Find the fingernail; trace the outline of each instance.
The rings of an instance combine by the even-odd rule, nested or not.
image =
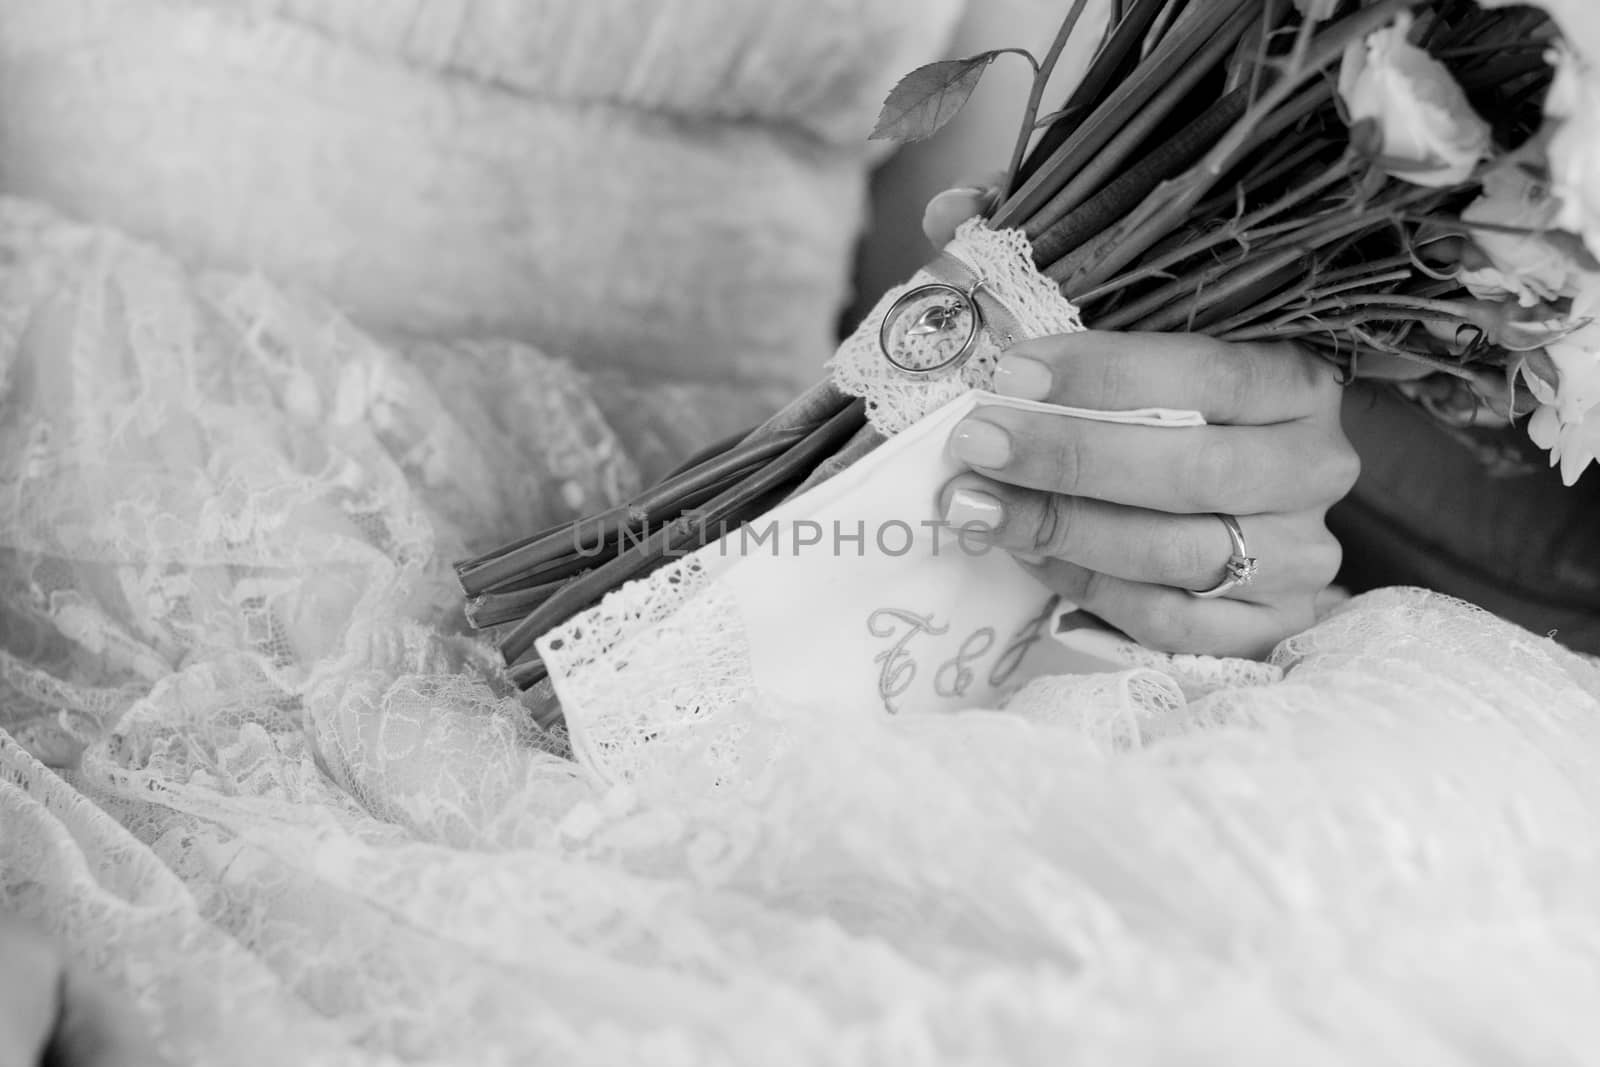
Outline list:
[[[1053,374],[1048,366],[1036,360],[1020,356],[1006,355],[998,361],[994,375],[994,391],[999,394],[1024,400],[1041,401],[1049,398],[1053,385]]]
[[[924,218],[936,218],[947,215],[958,220],[970,216],[976,209],[983,195],[982,190],[971,188],[946,190],[933,196],[928,202],[925,209]]]
[[[978,525],[987,530],[997,529],[1004,520],[1004,508],[1000,501],[992,495],[976,490],[961,488],[953,493],[946,510],[945,519],[950,526],[959,530]]]
[[[982,198],[989,195],[990,190],[984,187],[974,186],[963,186],[945,190],[936,196],[947,196],[958,195],[973,198]]]
[[[1013,557],[1021,562],[1032,565],[1037,565],[1042,564],[1045,560],[1044,556],[1030,553],[1016,552],[1012,552]]]
[[[1011,442],[1008,434],[1000,427],[982,420],[969,418],[960,424],[953,435],[951,447],[956,457],[973,466],[995,469],[1005,466],[1011,455]]]

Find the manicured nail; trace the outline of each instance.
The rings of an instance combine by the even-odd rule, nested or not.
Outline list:
[[[957,224],[981,210],[983,191],[975,188],[948,189],[932,197],[926,204],[924,220],[940,220],[951,223]]]
[[[947,507],[945,517],[947,523],[958,531],[976,526],[989,530],[997,529],[1004,520],[1004,509],[1002,503],[992,495],[976,490],[962,488],[954,491]]]
[[[993,469],[1004,467],[1011,457],[1011,442],[1008,434],[1001,427],[980,419],[970,418],[961,423],[953,434],[951,448],[956,457],[972,466]]]
[[[999,360],[994,373],[994,391],[999,394],[1024,400],[1043,401],[1049,398],[1053,385],[1053,374],[1048,366],[1036,360],[1021,356],[1005,355]]]

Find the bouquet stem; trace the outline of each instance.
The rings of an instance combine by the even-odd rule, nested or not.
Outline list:
[[[1004,189],[1008,192],[1013,188],[1036,129],[1037,114],[1050,79],[1064,49],[1077,25],[1086,6],[1088,0],[1076,0],[1063,21],[1050,47],[1036,69],[1024,115],[1004,182]]]
[[[1173,70],[1182,68],[1237,11],[1252,0],[1210,0],[1190,7],[1152,55],[1142,60],[1133,74],[1116,88],[1107,99],[1060,144],[1022,187],[1001,206],[993,219],[996,228],[1017,227],[1036,217],[1055,191],[1076,176],[1143,109]]]
[[[1205,155],[1202,160],[1182,176],[1162,183],[1128,216],[1092,241],[1081,261],[1061,282],[1063,290],[1069,293],[1093,288],[1136,260],[1167,233],[1179,225],[1217,180],[1236,163],[1258,127],[1289,100],[1306,80],[1318,76],[1341,57],[1347,45],[1384,25],[1400,12],[1423,4],[1426,0],[1379,0],[1312,38],[1307,30],[1313,23],[1305,21],[1293,55],[1276,81],[1270,84],[1229,131]]]
[[[1244,6],[1173,76],[1167,86],[1146,105],[1052,197],[1024,227],[1024,232],[1034,241],[1042,263],[1052,262],[1063,253],[1047,247],[1060,222],[1099,191],[1101,198],[1120,186],[1126,189],[1141,185],[1151,175],[1156,175],[1149,185],[1190,163],[1211,143],[1203,132],[1189,128],[1169,142],[1169,147],[1129,169],[1128,162],[1151,135],[1176,112],[1180,105],[1234,47],[1241,31],[1255,20],[1253,11]],[[1227,110],[1235,121],[1243,112],[1249,91],[1241,89],[1227,95],[1208,115]],[[1111,177],[1120,172],[1125,172],[1119,180]]]
[[[572,579],[527,614],[501,641],[501,650],[520,685],[544,671],[533,648],[536,638],[596,603],[610,590],[644,575],[675,558],[681,558],[712,539],[707,535],[758,516],[774,495],[802,482],[818,464],[844,444],[865,424],[864,401],[854,400],[773,460],[706,503],[698,514],[681,513],[611,560]]]

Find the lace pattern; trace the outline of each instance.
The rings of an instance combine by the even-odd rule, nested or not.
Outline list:
[[[714,546],[666,567],[607,596],[601,604],[541,638],[537,647],[558,688],[574,753],[590,771],[607,781],[631,779],[650,757],[647,748],[673,745],[683,729],[713,722],[738,734],[738,714],[756,693],[750,667],[750,655],[737,606],[715,583],[713,570],[720,559]]]
[[[839,349],[829,364],[835,383],[847,394],[865,398],[871,424],[885,436],[891,436],[969,390],[989,388],[1002,345],[990,331],[983,331],[969,359],[949,372],[927,378],[910,378],[887,363],[880,348],[879,330],[893,303],[912,289],[941,280],[925,270],[888,292]],[[977,218],[963,223],[945,251],[966,265],[998,303],[1008,311],[1026,337],[1082,331],[1083,327],[1076,307],[1032,266],[1031,246],[1020,230],[993,230]]]

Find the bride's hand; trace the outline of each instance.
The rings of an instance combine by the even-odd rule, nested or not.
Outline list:
[[[1341,389],[1331,366],[1291,345],[1227,344],[1196,335],[1088,332],[1029,340],[1010,347],[999,362],[994,389],[1003,395],[1101,411],[1156,407],[1198,410],[1209,425],[1195,428],[1128,426],[990,406],[969,415],[952,433],[951,451],[972,469],[946,486],[940,501],[952,526],[986,526],[994,543],[1023,557],[1053,590],[1150,648],[1175,652],[1258,657],[1314,621],[1316,603],[1339,570],[1341,548],[1325,526],[1325,513],[1353,487],[1360,464],[1340,425]],[[1251,555],[1260,561],[1257,577],[1213,600],[1191,595],[1222,583],[1234,546],[1219,513],[1236,517]],[[954,191],[931,201],[924,224],[930,239],[946,238],[980,203],[981,192]]]
[[[994,544],[1042,560],[1032,565],[1051,588],[1146,646],[1166,651],[1257,657],[1315,620],[1315,602],[1338,572],[1341,549],[1324,524],[1325,512],[1353,486],[1360,465],[1339,424],[1341,388],[1328,364],[1290,346],[1228,345],[1196,335],[1086,333],[1040,338],[1015,345],[1000,359],[994,390],[1019,398],[1099,410],[1157,407],[1199,410],[1209,425],[1192,429],[1122,425],[992,406],[982,407],[956,427],[949,447],[973,470],[946,485],[942,502],[951,525],[989,527]],[[1190,594],[1219,585],[1234,547],[1219,513],[1236,517],[1259,575],[1213,600]]]
[[[87,977],[68,967],[60,951],[47,939],[7,915],[0,913],[0,1065],[58,1064],[62,1067],[153,1067],[161,1062],[129,1007]]]

